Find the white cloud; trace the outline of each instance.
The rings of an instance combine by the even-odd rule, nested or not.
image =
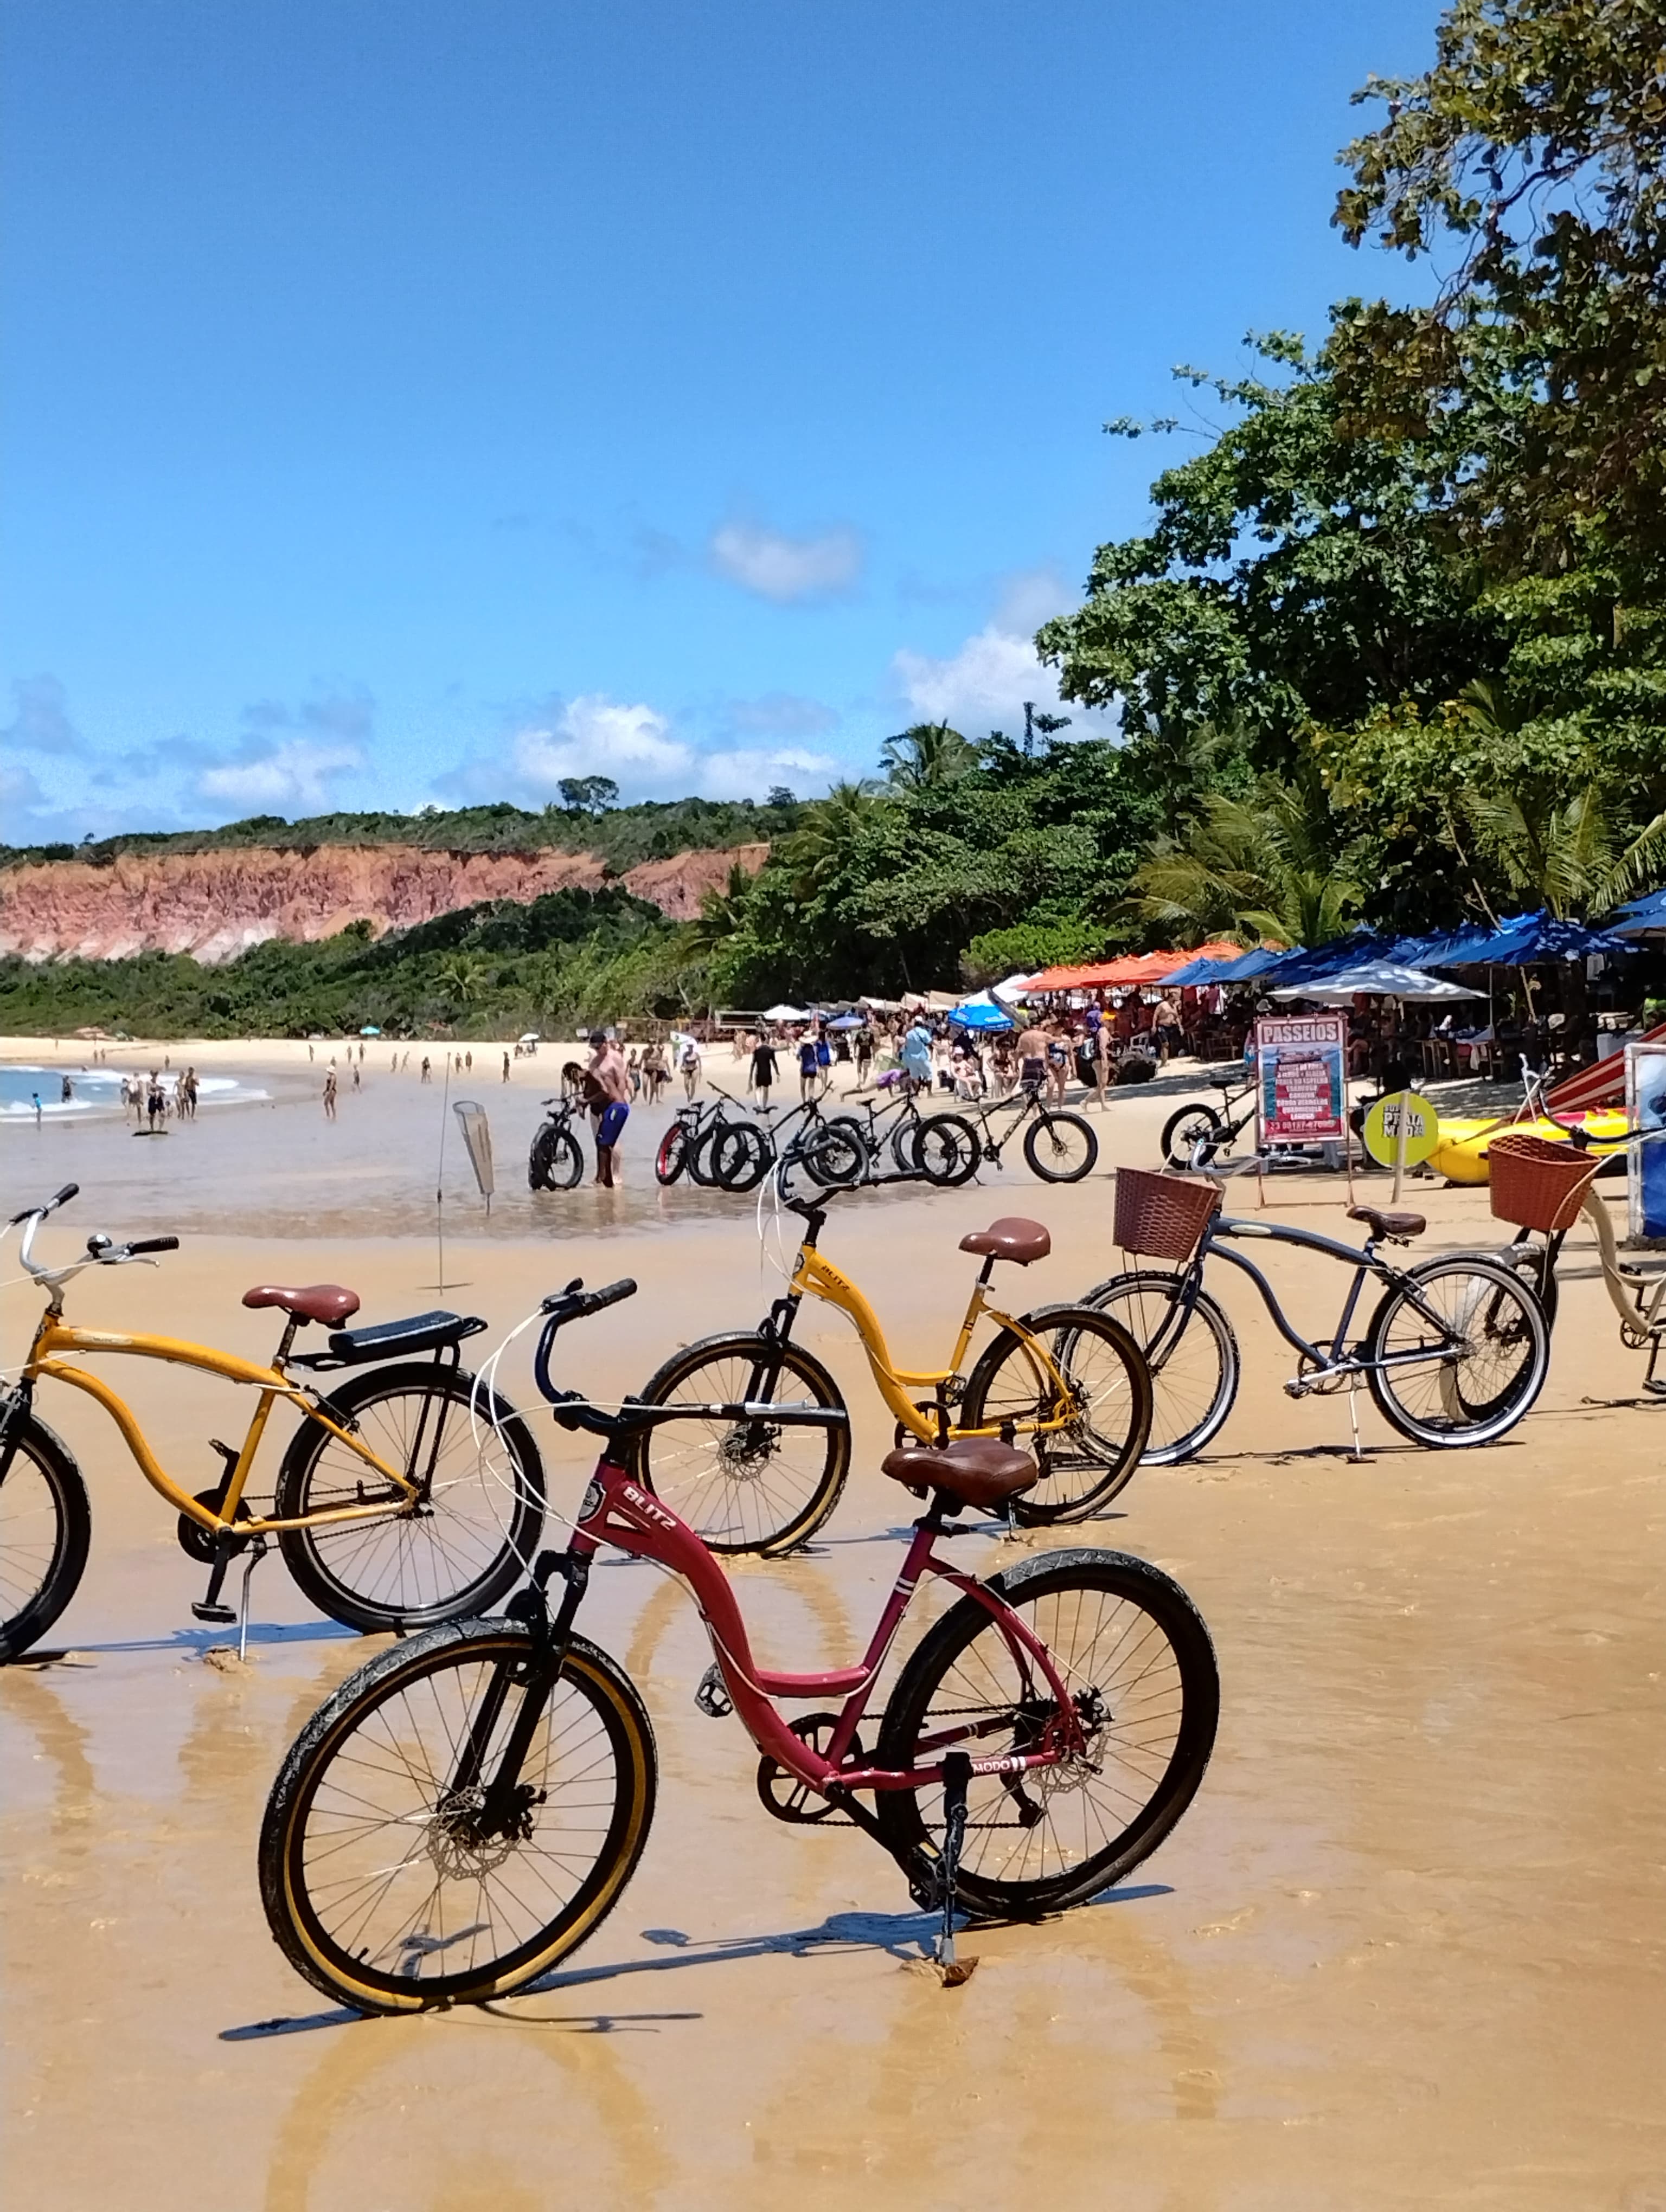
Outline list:
[[[609,775],[624,789],[655,786],[689,776],[694,757],[690,747],[672,736],[667,718],[645,703],[616,703],[602,695],[585,695],[567,704],[547,725],[523,728],[515,733],[510,746],[514,773],[525,787],[541,799],[553,797],[562,779],[592,774]]]
[[[786,604],[837,592],[853,585],[860,574],[864,553],[857,532],[843,526],[809,538],[795,538],[755,524],[736,521],[721,526],[709,542],[710,557],[720,572],[744,587],[776,603]]]
[[[841,765],[834,757],[799,748],[740,749],[711,751],[700,757],[696,766],[696,794],[709,799],[763,798],[772,787],[787,786],[802,797],[835,779]]]
[[[1040,569],[1009,578],[992,619],[951,655],[941,659],[904,648],[893,655],[892,677],[909,708],[919,720],[945,720],[975,738],[996,727],[1015,736],[1023,729],[1025,702],[1049,714],[1061,711],[1055,672],[1039,662],[1032,635],[1042,622],[1075,603],[1056,573]],[[1076,726],[1102,725],[1103,718],[1073,706],[1068,710]]]
[[[365,757],[357,745],[325,743],[305,738],[285,738],[264,749],[252,743],[237,756],[205,769],[198,778],[197,788],[200,795],[243,807],[279,811],[319,811],[329,805],[331,782],[343,774],[362,768]]]

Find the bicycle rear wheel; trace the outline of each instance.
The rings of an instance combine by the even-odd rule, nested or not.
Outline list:
[[[324,1995],[365,2012],[392,2014],[503,1995],[540,1977],[592,1933],[619,1897],[640,1856],[653,1817],[657,1765],[651,1723],[630,1680],[604,1651],[575,1635],[556,1683],[527,1663],[537,1649],[525,1624],[497,1620],[449,1624],[381,1653],[354,1674],[309,1722],[287,1755],[269,1798],[258,1849],[261,1895],[271,1934],[295,1969]],[[548,1696],[515,1773],[500,1774],[510,1736],[527,1698]],[[492,1820],[488,1792],[500,1778],[513,1788],[502,1817]]]
[[[530,1565],[543,1524],[545,1493],[542,1460],[516,1409],[461,1370],[413,1362],[353,1376],[321,1402],[321,1411],[419,1486],[419,1505],[380,1519],[329,1523],[279,1532],[282,1554],[300,1589],[323,1611],[348,1626],[367,1631],[419,1626],[483,1612],[513,1587]],[[289,1444],[276,1487],[275,1515],[287,1520],[393,1498],[393,1487],[326,1428],[308,1419]]]
[[[1191,1312],[1177,1335],[1173,1328],[1175,1304],[1186,1281],[1182,1274],[1142,1270],[1113,1278],[1086,1291],[1080,1303],[1108,1314],[1128,1328],[1144,1353],[1152,1376],[1153,1402],[1152,1428],[1142,1457],[1143,1464],[1177,1464],[1192,1456],[1218,1433],[1232,1407],[1239,1382],[1240,1359],[1235,1335],[1225,1313],[1205,1291],[1195,1291]]]
[[[1211,1144],[1211,1156],[1225,1128],[1220,1116],[1205,1102],[1197,1102],[1183,1106],[1168,1118],[1162,1132],[1159,1146],[1169,1166],[1181,1172],[1192,1167],[1194,1149],[1201,1142]]]
[[[848,1476],[850,1451],[848,1420],[825,1425],[797,1425],[761,1418],[727,1420],[691,1417],[648,1430],[636,1445],[636,1478],[681,1516],[714,1553],[778,1555],[806,1542],[831,1515]],[[755,1334],[706,1339],[674,1355],[644,1384],[639,1395],[649,1405],[803,1404],[843,1411],[843,1401],[833,1377],[818,1360],[797,1346],[780,1346]]]
[[[1039,1483],[1012,1501],[1015,1520],[1030,1524],[1082,1519],[1112,1499],[1130,1480],[1148,1438],[1152,1415],[1152,1376],[1139,1346],[1122,1322],[1084,1305],[1046,1307],[1023,1317],[1024,1337],[1004,1328],[987,1346],[969,1378],[956,1432],[1010,1432],[1017,1446],[1032,1453],[1042,1473]]]
[[[744,1193],[755,1188],[769,1168],[773,1157],[773,1146],[763,1130],[749,1122],[727,1124],[717,1134],[707,1156],[711,1180],[721,1188],[733,1193]]]
[[[960,1115],[946,1112],[923,1117],[919,1125],[912,1149],[913,1165],[927,1182],[938,1188],[957,1188],[968,1181],[976,1170],[980,1155],[978,1139],[970,1123]]]
[[[583,1161],[581,1147],[569,1128],[544,1127],[535,1138],[529,1163],[529,1185],[534,1189],[569,1189],[576,1187],[582,1175]]]
[[[1073,1113],[1055,1110],[1040,1112],[1025,1131],[1023,1144],[1024,1155],[1032,1171],[1042,1180],[1055,1183],[1077,1182],[1087,1175],[1097,1162],[1099,1144],[1097,1134],[1086,1120]]]
[[[672,1122],[664,1133],[656,1154],[655,1172],[657,1181],[663,1186],[673,1185],[685,1171],[689,1148],[689,1132],[686,1125],[679,1120]]]
[[[1517,1273],[1495,1261],[1470,1255],[1428,1261],[1409,1271],[1410,1281],[1390,1288],[1372,1316],[1366,1339],[1369,1388],[1379,1409],[1395,1429],[1415,1442],[1440,1449],[1488,1443],[1508,1432],[1532,1407],[1542,1387],[1548,1364],[1548,1333],[1538,1300]]]
[[[18,1415],[0,1453],[0,1662],[18,1657],[49,1630],[72,1599],[85,1569],[91,1534],[90,1508],[85,1482],[72,1455],[52,1431],[33,1416]]]
[[[1087,1735],[1083,1757],[1025,1775],[973,1777],[957,1888],[974,1915],[1029,1917],[1086,1902],[1149,1856],[1171,1831],[1195,1795],[1212,1752],[1219,1715],[1219,1675],[1207,1630],[1189,1597],[1170,1577],[1142,1560],[1112,1552],[1072,1549],[1025,1560],[988,1583],[1047,1648]],[[973,1597],[963,1597],[928,1632],[903,1669],[883,1717],[875,1763],[897,1771],[933,1765],[958,1738],[976,1759],[1033,1752],[1059,1708],[1033,1658],[1009,1641],[999,1618]],[[928,1899],[942,1845],[942,1791],[935,1784],[925,1790],[876,1792],[876,1810],[885,1844]]]

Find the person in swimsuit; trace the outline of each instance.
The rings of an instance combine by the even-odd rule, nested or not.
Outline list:
[[[1044,1024],[1033,1021],[1021,1033],[1018,1041],[1018,1079],[1019,1087],[1033,1095],[1041,1090],[1047,1076],[1047,1056],[1049,1039]]]
[[[796,1047],[800,1083],[800,1103],[807,1103],[816,1096],[819,1088],[819,1075],[816,1038],[807,1032]]]
[[[1056,1018],[1048,1024],[1046,1052],[1046,1073],[1050,1103],[1063,1109],[1070,1071],[1071,1049],[1069,1038],[1063,1021]]]
[[[776,1054],[767,1037],[760,1036],[752,1052],[751,1065],[751,1082],[756,1103],[760,1108],[768,1108],[769,1093],[777,1076]]]

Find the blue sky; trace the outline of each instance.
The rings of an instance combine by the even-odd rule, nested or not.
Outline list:
[[[631,797],[818,789],[871,766],[886,733],[939,714],[976,736],[1055,697],[1027,641],[1039,619],[1075,602],[1096,543],[1139,527],[1164,445],[1104,437],[1109,416],[1188,411],[1168,374],[1179,361],[1233,370],[1248,328],[1320,328],[1332,297],[1405,285],[1397,265],[1344,248],[1328,223],[1356,84],[1427,65],[1437,8],[1405,0],[709,0],[701,7],[623,0],[6,0],[0,11],[0,155],[8,217],[0,283],[0,660],[9,841],[349,807],[550,795],[560,775],[609,772]]]

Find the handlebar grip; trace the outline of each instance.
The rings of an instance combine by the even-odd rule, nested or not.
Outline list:
[[[78,1194],[80,1187],[78,1183],[72,1182],[61,1188],[47,1202],[47,1210],[53,1210],[67,1203]]]
[[[621,1279],[594,1291],[585,1294],[578,1300],[576,1310],[580,1315],[590,1315],[635,1295],[638,1285],[634,1279]]]
[[[179,1238],[173,1235],[165,1235],[160,1237],[132,1242],[126,1246],[127,1254],[133,1256],[175,1250],[179,1248]]]

